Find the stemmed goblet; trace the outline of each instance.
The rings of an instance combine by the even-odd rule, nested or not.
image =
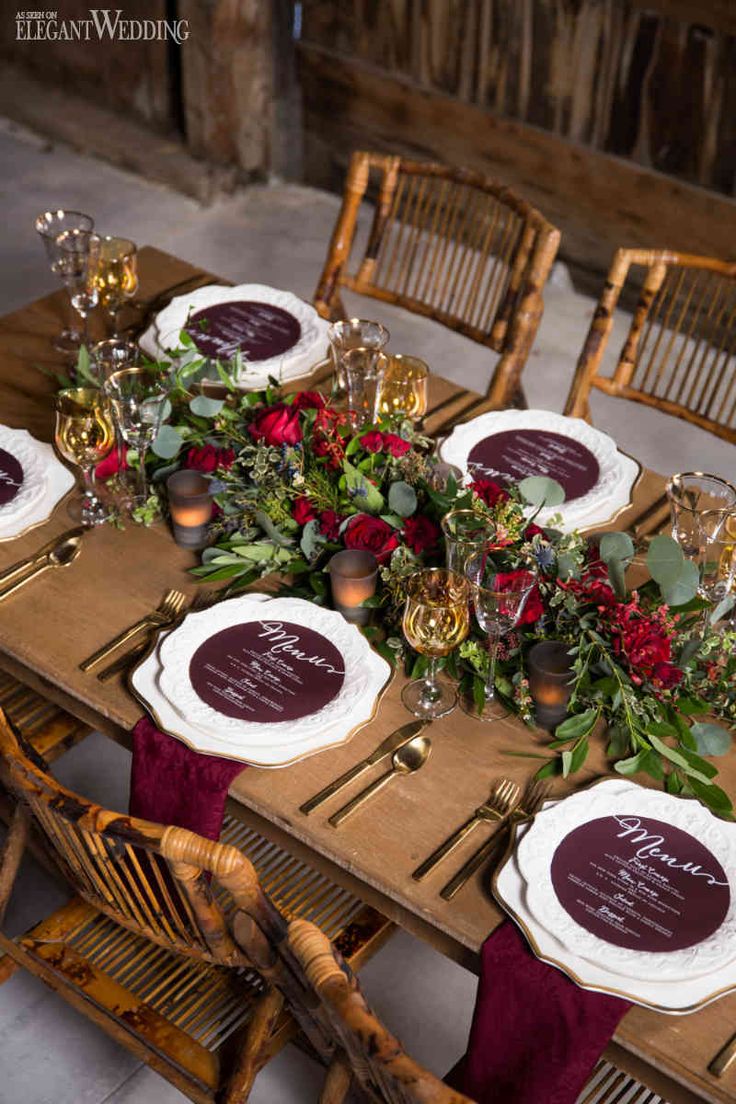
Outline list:
[[[351,319],[332,323],[328,332],[335,368],[335,381],[337,393],[347,392],[348,408],[356,422],[373,420],[375,413],[376,392],[378,381],[378,366],[382,351],[389,339],[389,331],[379,323],[367,320]]]
[[[428,403],[428,385],[429,369],[424,361],[416,357],[400,354],[384,357],[385,362],[378,372],[378,378],[376,400],[376,416],[398,415],[418,423],[426,415]]]
[[[148,497],[148,487],[145,468],[146,455],[159,430],[165,415],[168,398],[164,382],[159,373],[146,367],[139,366],[121,369],[110,374],[103,387],[111,405],[115,424],[127,446],[137,454],[138,469],[136,490],[131,503],[132,509],[145,505]]]
[[[97,280],[100,302],[110,319],[112,328],[112,338],[117,338],[117,316],[124,302],[135,294],[138,287],[137,264],[137,248],[134,242],[127,239],[106,235],[101,238]]]
[[[63,281],[69,293],[72,306],[82,318],[83,325],[81,343],[88,345],[88,319],[90,311],[96,306],[100,298],[96,282],[100,243],[99,237],[90,231],[75,229],[62,231],[57,238],[60,272]]]
[[[62,232],[69,230],[92,232],[94,228],[94,219],[81,211],[58,209],[44,212],[35,219],[35,228],[42,240],[51,270],[58,278],[63,278],[59,245],[57,239]],[[73,327],[63,329],[53,342],[54,347],[59,351],[70,354],[76,353],[81,341],[81,334]]]
[[[416,651],[430,659],[426,675],[407,684],[402,693],[402,700],[407,708],[417,716],[428,719],[438,718],[452,711],[457,701],[457,694],[451,686],[437,679],[437,660],[451,653],[466,637],[470,628],[468,582],[462,575],[442,568],[427,568],[410,575],[407,586],[407,595],[403,619],[403,631],[408,642]]]
[[[686,556],[696,562],[700,560],[707,543],[717,535],[727,516],[736,510],[736,487],[724,479],[701,472],[686,472],[673,475],[669,481],[666,489],[672,517],[672,535],[679,544]]]
[[[496,526],[491,520],[482,517],[471,509],[458,509],[450,512],[442,518],[441,527],[444,539],[446,555],[446,562],[448,569],[465,576],[468,561],[472,556],[487,550],[492,546],[496,536]]]
[[[56,421],[55,442],[60,455],[80,468],[83,476],[84,492],[81,502],[74,512],[84,525],[92,527],[103,523],[109,514],[96,495],[94,471],[96,466],[110,451],[114,442],[114,434],[109,406],[105,397],[98,388],[72,388],[59,391],[56,398]]]
[[[736,513],[725,516],[717,532],[706,539],[700,566],[700,592],[715,608],[731,595],[736,583]]]
[[[495,675],[500,640],[518,624],[537,579],[536,573],[531,564],[513,565],[502,552],[482,551],[469,557],[466,563],[466,574],[471,586],[475,615],[481,629],[487,634],[489,651],[489,669],[484,689],[484,707],[480,717],[484,720],[495,720],[500,715],[496,709]]]

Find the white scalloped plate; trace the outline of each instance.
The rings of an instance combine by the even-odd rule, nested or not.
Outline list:
[[[37,440],[25,430],[12,430],[26,446],[30,447],[43,475],[43,486],[41,492],[21,514],[0,518],[0,542],[14,539],[47,521],[60,501],[65,497],[74,486],[76,477],[58,459],[51,445]]]
[[[610,780],[574,794],[540,813],[518,847],[516,860],[518,869],[526,884],[526,908],[539,924],[554,934],[557,943],[578,957],[594,963],[605,962],[608,973],[654,981],[677,981],[711,973],[736,959],[736,827],[718,819],[696,800],[680,798],[632,783]],[[551,866],[555,851],[569,833],[591,821],[614,814],[650,817],[670,824],[694,837],[711,851],[725,869],[730,885],[730,905],[724,921],[710,937],[689,948],[659,953],[634,950],[614,945],[597,937],[575,922],[558,900],[551,879]]]
[[[499,903],[521,930],[536,957],[563,972],[582,988],[620,997],[642,1006],[670,1015],[689,1014],[736,989],[736,961],[713,973],[690,979],[673,981],[647,980],[637,977],[624,977],[608,970],[599,963],[593,963],[564,947],[545,926],[541,925],[529,910],[526,898],[528,887],[516,864],[516,852],[513,848],[494,876],[493,891]],[[516,830],[515,842],[522,842],[530,827],[522,825]]]
[[[297,343],[284,354],[265,360],[248,362],[236,382],[241,388],[254,390],[266,387],[270,376],[281,382],[290,381],[310,375],[316,363],[324,358],[328,345],[327,331],[330,323],[320,317],[314,307],[289,292],[258,284],[243,284],[232,288],[215,285],[209,285],[175,298],[160,312],[140,339],[140,347],[152,357],[159,357],[168,349],[176,347],[179,343],[179,335],[191,313],[216,304],[241,300],[256,301],[279,307],[296,317],[301,327],[301,335]]]
[[[41,454],[36,447],[37,443],[25,429],[13,429],[0,424],[0,447],[16,459],[22,468],[23,478],[20,488],[14,498],[0,506],[0,526],[11,526],[33,508],[42,497],[46,489],[47,481]]]
[[[342,716],[304,739],[296,736],[293,725],[274,725],[269,727],[281,730],[274,732],[269,744],[254,746],[248,731],[256,726],[244,722],[237,737],[221,738],[217,732],[204,731],[180,715],[163,692],[159,681],[162,672],[160,649],[168,634],[161,634],[156,646],[131,674],[130,683],[135,694],[152,716],[159,728],[180,739],[195,751],[241,761],[257,767],[276,768],[286,766],[326,749],[344,743],[374,716],[381,697],[391,678],[390,666],[369,647],[364,665],[368,675],[364,695],[356,701],[350,714]],[[275,601],[266,595],[250,594],[236,600],[254,603]]]
[[[468,456],[476,444],[492,435],[511,430],[544,430],[566,436],[587,447],[597,460],[600,469],[597,483],[586,495],[558,507],[542,510],[537,519],[541,525],[547,524],[555,514],[560,514],[563,520],[562,528],[565,532],[605,524],[630,502],[631,491],[641,469],[636,461],[619,451],[613,439],[581,419],[571,418],[547,410],[505,410],[486,413],[455,427],[439,448],[442,460],[461,469],[468,483],[472,480],[467,468]]]

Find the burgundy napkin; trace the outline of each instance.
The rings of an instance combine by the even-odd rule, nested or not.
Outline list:
[[[517,1104],[574,1104],[619,1022],[632,1005],[625,1000],[581,989],[559,970],[535,958],[515,924],[508,920],[487,939],[481,951],[481,974],[467,1053],[447,1080],[479,1104],[495,1104],[510,1100]]]
[[[233,779],[245,768],[244,763],[194,752],[179,740],[159,730],[149,718],[144,715],[133,728],[133,749],[129,809],[131,815],[159,823],[185,828],[216,841],[220,834],[229,787]]]

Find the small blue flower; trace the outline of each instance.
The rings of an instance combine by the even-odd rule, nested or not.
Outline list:
[[[554,565],[555,559],[555,553],[553,547],[548,544],[540,544],[534,551],[534,555],[538,565],[542,568],[548,568]]]

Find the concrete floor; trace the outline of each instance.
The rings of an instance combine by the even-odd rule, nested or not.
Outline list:
[[[120,234],[170,251],[233,280],[268,282],[311,298],[339,203],[334,196],[290,184],[250,188],[202,209],[192,200],[38,138],[0,120],[0,203],[5,211],[3,264],[0,273],[0,313],[12,310],[56,287],[33,229],[33,217],[43,209],[67,206],[93,213],[99,231]],[[0,1104],[174,1104],[185,1099],[33,978],[19,972],[0,988]],[[475,979],[413,939],[400,933],[361,975],[370,1000],[414,1056],[440,1075],[450,1068],[464,1049],[475,990]],[[647,465],[665,473],[696,468],[736,477],[736,449],[705,434],[647,410],[600,396],[594,403],[595,421]],[[557,267],[547,290],[545,316],[524,377],[530,404],[560,411],[593,308],[592,300],[574,293],[563,265]],[[387,323],[392,333],[392,348],[423,355],[434,371],[480,389],[490,373],[490,353],[428,321],[374,303],[361,309]],[[56,771],[65,783],[112,808],[126,809],[129,756],[102,737],[94,736],[63,758]],[[292,1047],[260,1075],[251,1098],[254,1104],[299,1104],[317,1098],[321,1073]],[[29,862],[5,923],[11,932],[24,930],[62,900],[58,887],[40,870]]]

